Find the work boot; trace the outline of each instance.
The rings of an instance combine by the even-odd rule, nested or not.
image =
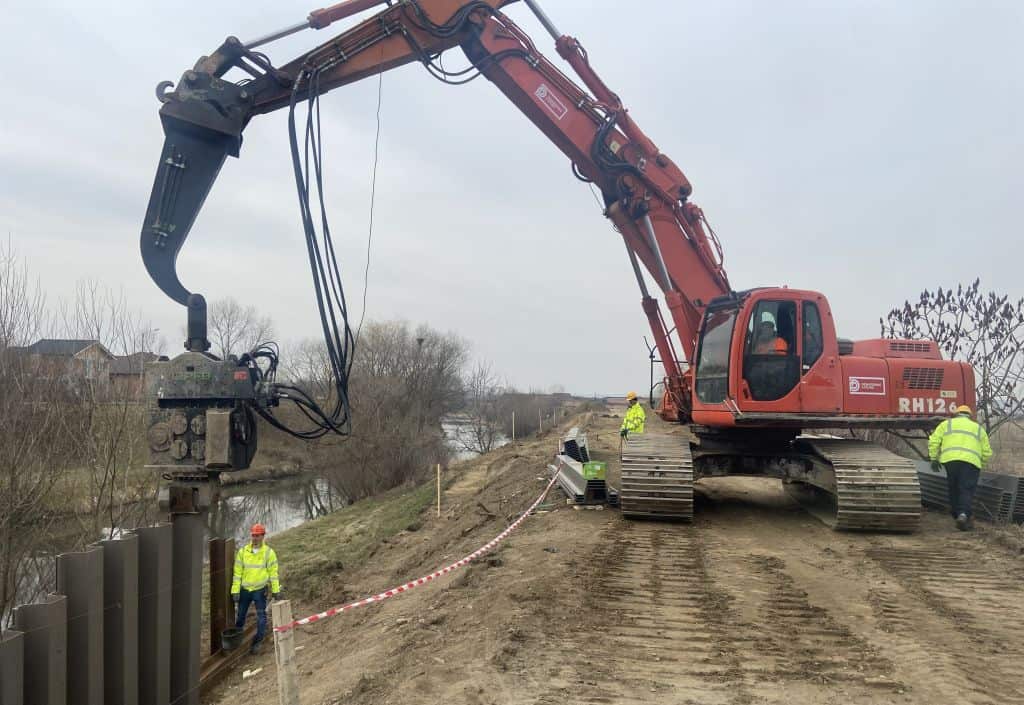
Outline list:
[[[251,645],[249,649],[250,655],[259,655],[261,648],[261,644],[262,642],[254,640]]]
[[[960,513],[956,519],[956,527],[961,531],[967,531],[969,528],[969,519],[965,513]]]

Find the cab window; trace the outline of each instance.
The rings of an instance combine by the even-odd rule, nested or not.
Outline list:
[[[765,355],[774,354],[786,355],[796,352],[796,306],[794,302],[780,301],[763,301],[758,303],[756,308],[748,323],[747,337],[744,351],[749,354]]]
[[[805,375],[819,359],[823,353],[823,341],[822,324],[819,310],[816,304],[812,302],[803,302],[803,371]]]
[[[782,398],[795,388],[800,376],[800,359],[797,353],[797,304],[792,301],[759,301],[747,325],[747,335],[744,346],[744,366],[743,377],[749,388],[751,397],[756,401],[772,401]]]
[[[695,389],[698,399],[705,403],[722,403],[728,395],[729,363],[733,329],[737,313],[735,309],[730,310],[708,311],[705,318],[698,359],[695,383]]]

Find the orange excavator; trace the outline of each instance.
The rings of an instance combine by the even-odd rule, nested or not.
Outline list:
[[[567,156],[576,177],[601,189],[607,217],[622,238],[666,377],[659,415],[690,426],[692,441],[676,435],[634,437],[624,447],[621,506],[627,516],[690,519],[693,512],[693,482],[701,477],[741,474],[777,477],[791,485],[811,485],[833,497],[837,529],[915,530],[920,517],[920,494],[914,464],[873,444],[820,433],[840,429],[920,430],[928,428],[960,404],[975,405],[973,370],[966,364],[944,360],[934,341],[880,339],[853,341],[839,338],[829,303],[820,292],[785,288],[733,289],[723,267],[722,248],[702,210],[691,200],[692,186],[679,167],[637,125],[619,97],[598,77],[581,42],[560,32],[535,0],[523,0],[554,40],[556,50],[583,86],[553,64],[502,10],[515,0],[349,0],[311,13],[305,21],[248,43],[231,37],[173,84],[164,81],[157,89],[166,138],[141,236],[142,260],[159,288],[190,310],[187,352],[153,371],[154,414],[150,437],[156,464],[180,472],[241,469],[255,448],[253,412],[282,425],[273,408],[284,400],[295,402],[315,426],[305,437],[343,429],[348,422],[346,377],[354,341],[343,324],[345,307],[323,210],[318,214],[308,198],[320,172],[316,130],[307,129],[304,145],[292,132],[293,158],[321,317],[339,386],[328,411],[300,391],[274,381],[275,354],[265,349],[221,362],[206,353],[204,300],[181,285],[174,267],[177,255],[227,155],[238,157],[244,128],[253,117],[281,109],[305,105],[312,120],[322,93],[415,61],[439,79],[456,84],[479,73],[488,79]],[[293,32],[324,27],[387,3],[387,7],[288,63],[275,66],[259,48]],[[469,60],[468,70],[452,73],[437,60],[441,53],[458,46]],[[667,308],[667,320],[641,269],[656,283]],[[325,237],[316,238],[316,216],[320,214]],[[248,74],[240,81],[225,77],[231,70]],[[216,425],[220,437],[204,436]]]

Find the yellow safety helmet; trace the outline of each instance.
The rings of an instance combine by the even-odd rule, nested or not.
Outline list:
[[[971,407],[964,405],[960,405],[956,410],[956,414],[965,414],[969,415],[973,417],[974,413]]]
[[[632,391],[631,391],[627,393],[626,397],[627,401],[633,401],[638,399],[638,396],[636,392]]]

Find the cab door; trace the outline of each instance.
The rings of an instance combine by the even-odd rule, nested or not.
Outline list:
[[[799,312],[799,301],[791,299],[765,298],[751,302],[742,341],[737,341],[742,347],[738,352],[741,360],[738,395],[740,410],[752,412],[798,413],[801,409],[800,392],[801,372]]]
[[[840,369],[835,331],[828,304],[821,295],[814,300],[800,301],[801,337],[801,370],[800,391],[802,412],[832,415],[841,411],[842,393],[839,385]]]

